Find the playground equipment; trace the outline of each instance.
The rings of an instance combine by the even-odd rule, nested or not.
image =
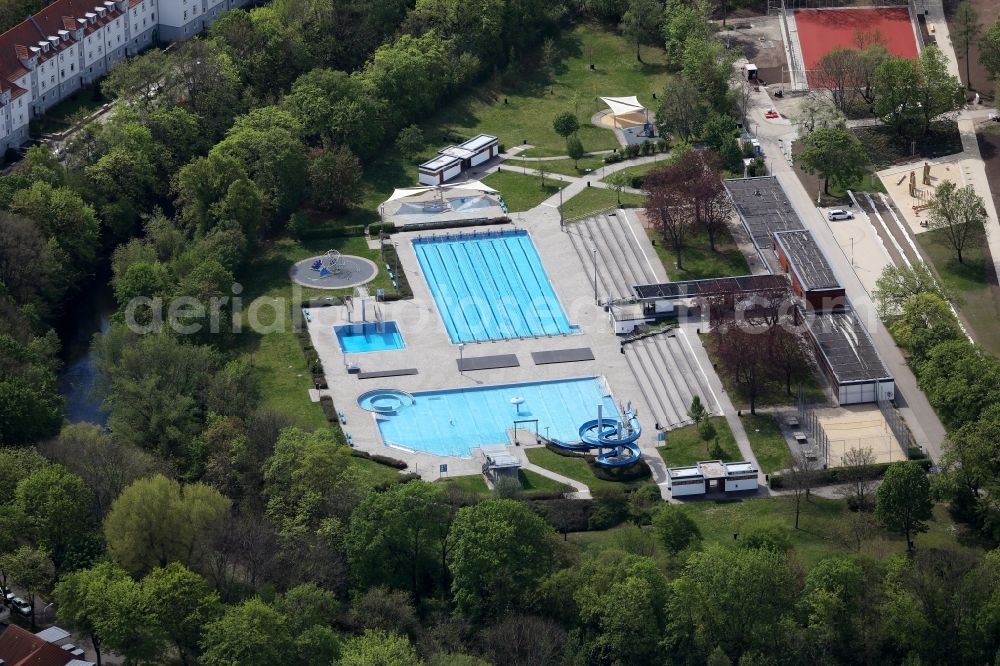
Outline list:
[[[342,272],[342,268],[341,255],[339,251],[332,249],[326,252],[323,256],[315,260],[309,267],[314,271],[318,271],[321,277],[325,277]]]
[[[639,460],[641,453],[639,446],[635,443],[641,435],[641,427],[630,401],[623,410],[625,419],[607,418],[602,417],[602,406],[598,404],[598,419],[587,421],[580,426],[579,433],[580,440],[576,442],[564,442],[557,440],[549,440],[557,447],[576,452],[588,452],[593,449],[598,449],[596,460],[598,464],[609,467],[621,467],[629,465]]]

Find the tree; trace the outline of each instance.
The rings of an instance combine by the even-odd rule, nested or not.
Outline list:
[[[567,638],[566,631],[556,622],[540,617],[518,614],[510,614],[501,620],[486,626],[479,637],[483,652],[493,666],[512,666],[558,664],[563,654]]]
[[[816,476],[815,471],[802,452],[796,451],[791,454],[791,463],[786,473],[787,479],[791,488],[794,500],[794,529],[799,530],[802,500],[806,498],[815,481]]]
[[[842,112],[846,112],[855,90],[853,85],[859,55],[859,51],[853,48],[837,47],[830,51],[821,58],[817,65],[813,76],[830,94],[836,108]]]
[[[917,375],[921,387],[947,427],[956,428],[976,420],[987,407],[1000,401],[1000,366],[995,357],[965,339],[943,342],[931,349],[924,360],[916,362]]]
[[[914,123],[921,113],[919,108],[920,74],[917,62],[909,59],[888,56],[878,67],[874,76],[874,97],[873,110],[877,116],[893,128],[897,135],[902,135],[905,129]]]
[[[447,502],[440,488],[431,484],[417,481],[395,486],[383,493],[372,493],[353,511],[347,543],[347,551],[352,570],[359,584],[365,587],[381,584],[408,589],[418,601],[422,594],[438,585],[443,585],[446,577],[446,559],[451,516]]]
[[[912,535],[926,531],[927,527],[926,521],[931,517],[933,505],[930,495],[930,484],[926,474],[917,462],[904,461],[891,464],[886,471],[882,483],[877,490],[875,511],[878,518],[888,529],[902,532],[906,539],[908,552],[913,550]]]
[[[227,607],[221,617],[205,626],[201,645],[203,651],[199,661],[206,666],[230,666],[237,664],[244,666],[268,666],[281,663],[294,663],[295,648],[293,638],[287,628],[288,618],[255,596],[237,605]]]
[[[124,61],[109,71],[101,83],[102,92],[109,98],[124,100],[130,107],[138,108],[144,115],[149,113],[161,90],[163,81],[168,74],[169,56],[166,52],[157,49],[153,49],[143,54]]]
[[[686,177],[686,172],[677,165],[672,165],[649,172],[643,180],[643,187],[648,198],[647,214],[664,239],[670,243],[675,255],[677,268],[682,270],[682,251],[694,229],[696,218],[689,199],[680,188]]]
[[[610,189],[616,193],[617,205],[621,207],[621,193],[625,187],[630,186],[631,178],[625,170],[620,170],[612,173],[605,178],[604,182],[608,185]]]
[[[951,31],[955,41],[956,48],[965,60],[966,68],[966,84],[968,89],[972,91],[971,78],[971,65],[970,50],[972,45],[976,44],[982,27],[978,21],[978,15],[969,0],[964,0],[956,7],[952,22]]]
[[[841,491],[847,498],[849,505],[857,511],[867,511],[871,509],[872,501],[871,495],[877,479],[875,468],[876,459],[870,447],[850,448],[842,457],[841,464],[846,482]]]
[[[538,174],[540,178],[541,188],[545,189],[545,180],[546,176],[550,173],[548,168],[544,161],[538,161],[535,169]]]
[[[742,325],[732,324],[715,326],[711,335],[710,344],[719,360],[720,372],[725,375],[742,390],[749,404],[751,414],[756,414],[757,399],[774,371],[768,348],[763,337],[763,331],[751,329]]]
[[[656,113],[656,124],[661,134],[670,134],[684,141],[688,141],[698,136],[701,131],[701,127],[705,114],[705,105],[704,100],[696,88],[686,85],[673,84],[666,87],[660,97],[660,105]]]
[[[950,300],[950,296],[925,263],[918,262],[908,266],[889,265],[885,267],[877,280],[872,295],[880,315],[883,319],[896,317],[901,314],[905,303],[913,296],[924,294],[932,294],[943,300]]]
[[[99,618],[99,607],[95,602],[95,596],[110,588],[113,581],[128,577],[127,573],[112,563],[105,562],[88,569],[82,569],[66,574],[54,588],[54,598],[57,605],[57,614],[59,621],[89,637],[96,653],[98,666],[102,665],[102,637],[98,630]]]
[[[110,554],[119,564],[132,573],[142,573],[157,567],[164,567],[175,561],[197,570],[205,568],[212,543],[228,516],[230,501],[213,488],[199,483],[182,486],[176,481],[158,475],[149,479],[140,479],[128,487],[114,502],[104,522],[104,532]]]
[[[662,4],[657,0],[628,0],[626,9],[622,17],[621,28],[622,34],[635,43],[637,61],[642,62],[640,47],[641,43],[653,39],[658,31],[657,28],[659,24],[656,17],[662,13]]]
[[[963,253],[966,248],[980,244],[985,239],[985,225],[988,219],[984,202],[971,185],[960,188],[950,181],[946,181],[935,189],[935,194],[930,203],[928,223],[931,229],[941,229],[954,250],[959,263],[965,264]]]
[[[401,154],[406,158],[412,160],[417,158],[425,146],[425,140],[423,132],[419,126],[415,125],[410,125],[400,130],[396,140],[396,145]]]
[[[51,554],[57,566],[61,566],[69,549],[78,543],[89,530],[91,523],[92,496],[82,479],[60,465],[49,465],[33,472],[18,483],[15,493],[15,508],[24,521],[25,528],[35,543],[44,546],[47,552]]]
[[[453,546],[448,557],[452,575],[452,591],[459,608],[470,617],[494,617],[525,604],[528,596],[549,571],[554,557],[555,534],[547,524],[523,504],[513,500],[501,499],[487,501],[459,510],[452,527]]]
[[[331,150],[327,150],[312,160],[309,165],[309,174],[312,198],[320,209],[331,211],[344,211],[360,200],[362,193],[362,171],[360,162],[347,147],[341,146]]]
[[[338,666],[415,666],[422,666],[423,662],[419,657],[407,637],[394,633],[389,633],[381,631],[367,631],[361,636],[353,637],[344,642],[339,661]]]
[[[917,362],[922,361],[934,346],[946,341],[963,339],[964,335],[957,320],[948,303],[932,293],[924,293],[909,297],[904,304],[902,315],[889,326],[899,345],[907,349]]]
[[[983,36],[979,43],[979,61],[989,74],[995,80],[1000,78],[1000,18],[998,18],[989,28]]]
[[[701,532],[698,526],[683,507],[677,505],[665,504],[660,507],[653,516],[652,523],[656,535],[660,542],[671,555],[676,555],[692,545],[700,542],[702,538]]]
[[[42,548],[35,548],[28,546],[22,546],[13,551],[0,555],[0,569],[12,580],[17,584],[26,589],[31,604],[34,610],[36,593],[45,591],[52,585],[55,575],[55,568],[47,552]],[[31,620],[34,627],[36,614],[33,610]]]
[[[774,369],[784,376],[787,396],[793,396],[792,389],[793,380],[809,372],[810,345],[800,329],[794,329],[784,323],[775,322],[768,334],[768,344]]]
[[[191,658],[197,655],[204,626],[216,619],[222,612],[222,607],[217,593],[212,590],[204,578],[177,562],[173,562],[164,567],[154,569],[141,580],[142,591],[147,598],[150,614],[168,640],[173,644],[182,664],[191,663]]]
[[[0,281],[14,300],[19,303],[37,302],[53,295],[50,291],[54,283],[57,269],[52,251],[37,225],[27,218],[4,212],[0,214]]]
[[[692,400],[691,404],[688,411],[688,415],[697,427],[703,421],[709,417],[709,413],[704,406],[701,400],[700,396],[695,395]]]
[[[961,110],[966,101],[961,81],[949,73],[947,60],[940,48],[935,44],[930,44],[921,51],[919,59],[920,80],[919,95],[919,110],[922,114],[924,135],[928,134],[932,120],[943,114]]]
[[[574,161],[574,169],[576,169],[578,164],[578,160],[584,157],[585,153],[583,145],[577,134],[573,134],[566,138],[567,155]]]
[[[574,134],[579,130],[580,126],[579,122],[575,114],[571,111],[564,111],[557,114],[553,120],[553,128],[555,132],[564,138]]]
[[[806,171],[824,179],[824,193],[829,195],[829,184],[832,179],[835,184],[845,187],[863,176],[868,159],[863,148],[847,130],[835,128],[818,128],[802,139],[802,150],[796,157],[796,162]]]
[[[796,582],[785,553],[768,548],[730,548],[714,545],[690,556],[681,575],[671,583],[671,591],[666,610],[669,620],[665,640],[666,649],[684,648],[705,656],[718,644],[728,655],[738,655],[760,649],[772,655],[786,633],[793,599],[797,596]]]
[[[815,92],[811,92],[802,98],[798,108],[798,112],[793,117],[793,121],[799,128],[801,134],[808,134],[819,128],[829,127],[842,129],[846,129],[846,118],[828,97]]]

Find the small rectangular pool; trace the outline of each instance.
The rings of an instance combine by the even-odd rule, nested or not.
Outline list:
[[[525,230],[513,230],[414,238],[413,244],[423,273],[452,342],[459,343],[572,334],[580,329],[571,325],[547,276],[533,242]]]
[[[604,417],[618,418],[619,411],[601,376],[503,385],[492,385],[401,394],[403,399],[392,396],[391,408],[375,416],[384,444],[441,456],[470,457],[472,448],[509,443],[508,431],[520,420],[518,427],[534,432],[536,420],[539,434],[563,441],[579,441],[579,428],[585,421],[597,418],[597,405],[601,403]],[[378,396],[374,395],[376,410],[362,404],[366,409],[377,411],[387,403],[380,405]]]
[[[334,331],[343,352],[348,353],[361,353],[377,351],[400,349],[405,347],[403,339],[395,321],[386,321],[384,322],[370,322],[346,324],[334,327]]]

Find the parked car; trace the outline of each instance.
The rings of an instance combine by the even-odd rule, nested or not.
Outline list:
[[[15,597],[16,595],[11,589],[0,586],[0,595],[2,595],[2,599],[5,604],[10,605]]]
[[[828,212],[828,219],[831,221],[846,220],[855,218],[851,212],[843,209],[835,209]]]
[[[13,610],[24,617],[31,617],[33,609],[30,603],[19,597],[14,597],[12,601]]]

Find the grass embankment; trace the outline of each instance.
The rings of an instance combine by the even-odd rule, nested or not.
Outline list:
[[[537,170],[544,168],[549,173],[554,173],[576,177],[585,177],[595,170],[602,167],[604,164],[602,156],[592,156],[582,158],[576,163],[570,159],[536,161],[530,160],[509,159],[502,162],[507,166]]]
[[[534,464],[547,469],[584,484],[591,490],[628,488],[653,483],[649,478],[635,482],[625,482],[609,481],[597,478],[584,458],[579,456],[566,456],[560,455],[543,447],[535,447],[525,449],[528,459]]]
[[[772,415],[766,414],[751,415],[746,413],[741,419],[750,444],[761,470],[765,473],[769,473],[788,468],[791,463],[791,451],[778,423]]]
[[[942,229],[915,234],[918,245],[945,287],[961,300],[956,306],[972,329],[973,338],[995,354],[1000,355],[1000,335],[997,330],[1000,325],[1000,308],[987,272],[988,250],[984,244],[967,248],[963,253],[964,263],[959,263]]]
[[[575,489],[571,487],[532,471],[523,469],[518,472],[519,480],[521,484],[521,491],[525,497],[530,498],[533,494],[564,493],[571,492]],[[455,488],[465,493],[478,498],[486,498],[492,494],[482,475],[473,475],[471,476],[449,477],[439,479],[436,483],[445,486]]]
[[[715,429],[716,439],[704,440],[696,425],[690,425],[667,432],[666,446],[656,448],[666,465],[673,467],[694,465],[699,461],[715,459],[711,451],[716,440],[724,454],[721,459],[727,462],[741,460],[741,456],[733,434],[725,418],[721,416],[710,417],[709,421]]]
[[[619,199],[613,191],[597,187],[591,187],[583,190],[575,196],[564,202],[563,209],[564,220],[578,219],[613,207],[629,208],[642,207],[645,203],[645,196],[629,193],[621,193],[619,207]]]
[[[698,524],[706,544],[714,543],[731,546],[748,532],[758,527],[776,527],[786,534],[797,559],[807,568],[832,555],[858,552],[858,544],[850,536],[850,523],[855,514],[848,509],[846,501],[826,499],[814,495],[801,503],[800,530],[794,530],[794,499],[788,496],[730,501],[703,501],[684,504],[684,508]],[[917,549],[938,548],[955,552],[967,552],[979,555],[982,551],[977,546],[964,546],[959,535],[965,530],[951,519],[944,505],[936,505],[927,532],[916,536],[915,541]],[[618,532],[632,527],[626,526],[604,531],[571,533],[568,539],[583,551],[590,553],[621,547]],[[905,542],[902,537],[879,530],[876,536],[861,543],[860,552],[880,559],[906,550]],[[661,547],[656,546],[656,556],[664,557]]]
[[[662,235],[654,229],[647,228],[647,233],[671,281],[678,281],[744,275],[750,274],[746,259],[733,240],[728,230],[724,229],[717,234],[715,251],[710,248],[707,234],[699,231],[690,237],[681,253],[681,268],[677,268],[675,253],[669,243],[663,239]]]

